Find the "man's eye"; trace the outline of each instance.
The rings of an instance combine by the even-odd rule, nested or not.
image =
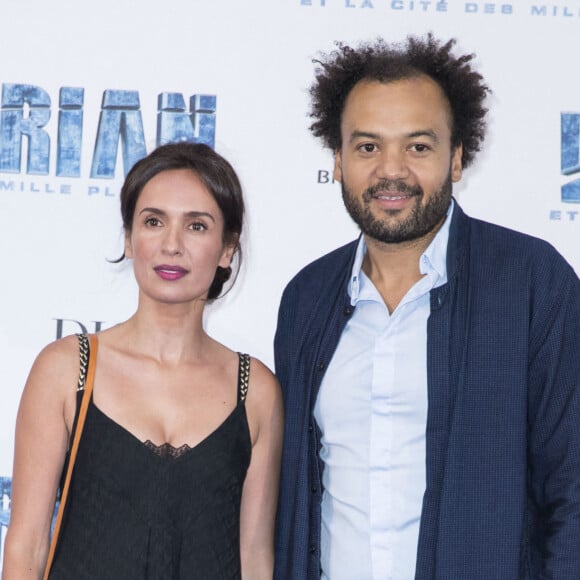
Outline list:
[[[426,145],[424,144],[415,144],[411,146],[411,150],[420,153],[426,152],[431,149]]]
[[[160,225],[160,221],[157,217],[152,216],[150,217],[149,217],[145,220],[145,224],[148,225],[152,226],[156,226]]]
[[[197,231],[203,231],[207,230],[207,228],[205,224],[201,222],[195,222],[190,225],[190,227],[191,229]]]
[[[374,144],[370,143],[367,143],[363,144],[358,148],[362,151],[366,153],[372,153],[376,150],[376,146]]]

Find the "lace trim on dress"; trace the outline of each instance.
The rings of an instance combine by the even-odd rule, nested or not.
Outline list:
[[[168,443],[165,443],[161,445],[156,445],[150,440],[146,440],[144,443],[145,446],[152,451],[157,455],[163,459],[176,459],[190,450],[192,450],[190,446],[186,444],[176,447]]]

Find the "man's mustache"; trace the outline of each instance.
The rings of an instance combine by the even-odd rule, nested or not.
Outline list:
[[[415,196],[423,196],[423,189],[418,185],[410,186],[401,181],[384,179],[366,189],[363,195],[363,200],[367,201],[383,193],[394,194],[401,194]]]

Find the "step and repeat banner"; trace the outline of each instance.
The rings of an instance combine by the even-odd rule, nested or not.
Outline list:
[[[278,303],[283,288],[296,271],[317,256],[356,237],[357,231],[343,210],[339,185],[332,182],[332,156],[308,133],[308,89],[313,77],[313,61],[321,51],[333,50],[335,41],[354,43],[379,36],[395,41],[430,31],[442,39],[457,38],[456,51],[477,53],[476,65],[493,91],[489,101],[489,130],[484,149],[454,192],[468,214],[548,239],[580,273],[580,81],[576,64],[580,41],[580,2],[416,0],[175,0],[170,3],[147,0],[103,0],[92,4],[60,0],[4,0],[0,12],[4,24],[0,38],[0,280],[0,519],[3,541],[10,508],[14,426],[20,394],[34,357],[45,344],[67,334],[104,329],[132,315],[137,295],[130,264],[109,263],[123,252],[118,193],[124,176],[133,163],[159,144],[182,138],[208,143],[232,162],[242,179],[248,207],[242,272],[233,291],[207,309],[206,324],[211,335],[234,349],[251,353],[272,367],[272,346]]]

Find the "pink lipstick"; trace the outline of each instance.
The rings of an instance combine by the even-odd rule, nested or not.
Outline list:
[[[171,265],[167,265],[163,264],[155,267],[154,269],[158,276],[164,280],[168,281],[172,281],[180,279],[185,276],[189,271],[179,266]]]

